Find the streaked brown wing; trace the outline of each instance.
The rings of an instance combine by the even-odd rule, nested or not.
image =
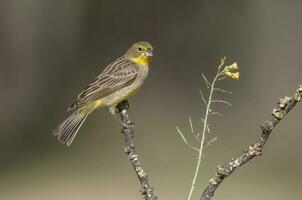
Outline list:
[[[79,94],[77,100],[70,106],[68,110],[73,110],[82,106],[94,100],[99,99],[106,96],[127,86],[134,82],[137,76],[138,69],[136,65],[132,62],[126,59],[119,59],[109,65],[92,83],[87,86],[83,92]]]

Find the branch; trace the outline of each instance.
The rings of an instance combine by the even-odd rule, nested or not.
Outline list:
[[[204,148],[208,147],[209,146],[213,143],[217,141],[218,139],[219,138],[215,137],[210,140],[204,143]]]
[[[190,191],[187,200],[191,200],[192,195],[195,188],[196,182],[198,175],[201,163],[201,160],[203,156],[203,153],[205,141],[205,136],[208,131],[209,134],[208,120],[209,114],[211,111],[211,106],[214,88],[215,88],[215,84],[220,75],[219,69],[218,67],[218,71],[213,80],[210,84],[209,82],[210,88],[210,90],[208,100],[204,117],[204,120],[202,117],[203,125],[203,131],[202,129],[200,144],[198,153],[198,157],[195,170],[194,176],[192,181]],[[207,83],[207,80],[203,74],[202,74],[204,78],[206,81]],[[199,133],[197,136],[198,139],[199,135]]]
[[[233,92],[229,91],[222,89],[218,88],[214,88],[214,91],[219,91],[223,93],[232,94],[232,93]]]
[[[150,186],[148,176],[146,172],[144,171],[138,158],[132,138],[133,138],[134,130],[133,122],[131,122],[127,113],[129,106],[127,99],[116,106],[115,113],[118,118],[123,125],[122,132],[124,136],[124,151],[132,165],[134,169],[141,184],[142,188],[140,191],[142,195],[145,200],[155,200],[158,198],[154,195],[153,190],[154,189]]]
[[[176,129],[179,134],[183,140],[185,144],[186,145],[190,148],[194,150],[198,151],[200,150],[195,147],[189,144],[185,137],[178,127],[176,127]]]
[[[223,100],[212,100],[212,103],[223,103],[229,106],[231,106],[231,103],[228,102]]]
[[[200,89],[199,92],[201,96],[202,100],[205,105],[206,107],[207,105],[207,103],[202,91]]]
[[[280,100],[277,105],[273,112],[271,121],[266,121],[261,125],[262,133],[257,143],[253,144],[254,145],[249,146],[248,150],[236,159],[231,161],[226,165],[222,166],[218,166],[216,172],[215,176],[209,180],[209,184],[204,191],[201,197],[201,200],[209,200],[213,197],[216,190],[219,186],[222,181],[229,176],[238,168],[249,161],[253,159],[254,157],[262,155],[262,150],[264,146],[267,141],[269,136],[273,129],[301,99],[302,97],[302,85],[301,84],[292,97],[285,97]]]
[[[202,76],[206,84],[207,88],[210,88],[211,86],[211,84],[207,79],[203,73],[202,72]]]
[[[199,92],[201,96],[202,100],[206,107],[204,116],[201,120],[203,124],[202,132],[195,134],[191,118],[189,118],[190,127],[194,137],[199,143],[199,147],[197,148],[189,144],[188,142],[180,130],[176,127],[179,134],[187,146],[197,151],[198,155],[195,170],[187,200],[191,200],[191,198],[196,186],[196,183],[202,161],[202,157],[204,157],[203,152],[204,148],[208,146],[212,143],[218,139],[214,137],[210,142],[205,142],[206,134],[210,132],[209,123],[208,123],[210,115],[220,115],[220,113],[212,111],[211,107],[213,103],[222,103],[226,104],[230,106],[231,105],[229,102],[222,100],[213,100],[213,96],[215,91],[221,91],[227,93],[227,91],[220,89],[215,87],[216,82],[223,76],[227,77],[227,73],[230,78],[238,80],[239,78],[239,72],[234,73],[233,70],[238,69],[237,63],[233,63],[232,65],[228,66],[224,66],[225,62],[226,57],[223,57],[218,68],[215,76],[210,83],[203,73],[202,76],[206,85],[209,90],[209,94],[206,101],[206,99],[201,89]],[[221,68],[224,67],[223,71]]]

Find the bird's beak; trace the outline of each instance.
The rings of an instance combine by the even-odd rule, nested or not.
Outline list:
[[[145,52],[145,56],[149,57],[153,57],[153,54],[151,50]]]

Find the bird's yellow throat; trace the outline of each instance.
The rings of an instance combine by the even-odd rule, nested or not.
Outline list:
[[[143,55],[142,56],[135,58],[131,58],[130,60],[138,64],[140,64],[144,66],[148,66],[152,59],[152,57]]]

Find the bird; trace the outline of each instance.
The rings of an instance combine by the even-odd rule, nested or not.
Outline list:
[[[153,57],[153,48],[150,42],[143,41],[135,43],[127,50],[125,54],[109,64],[105,68],[77,97],[75,101],[70,106],[67,110],[73,112],[70,116],[60,124],[57,127],[53,132],[53,135],[57,136],[60,143],[70,146],[72,143],[80,128],[89,114],[102,107],[108,107],[111,114],[115,116],[115,109],[120,102],[127,100],[127,98],[135,94],[141,87],[148,76],[149,70],[149,65]]]

